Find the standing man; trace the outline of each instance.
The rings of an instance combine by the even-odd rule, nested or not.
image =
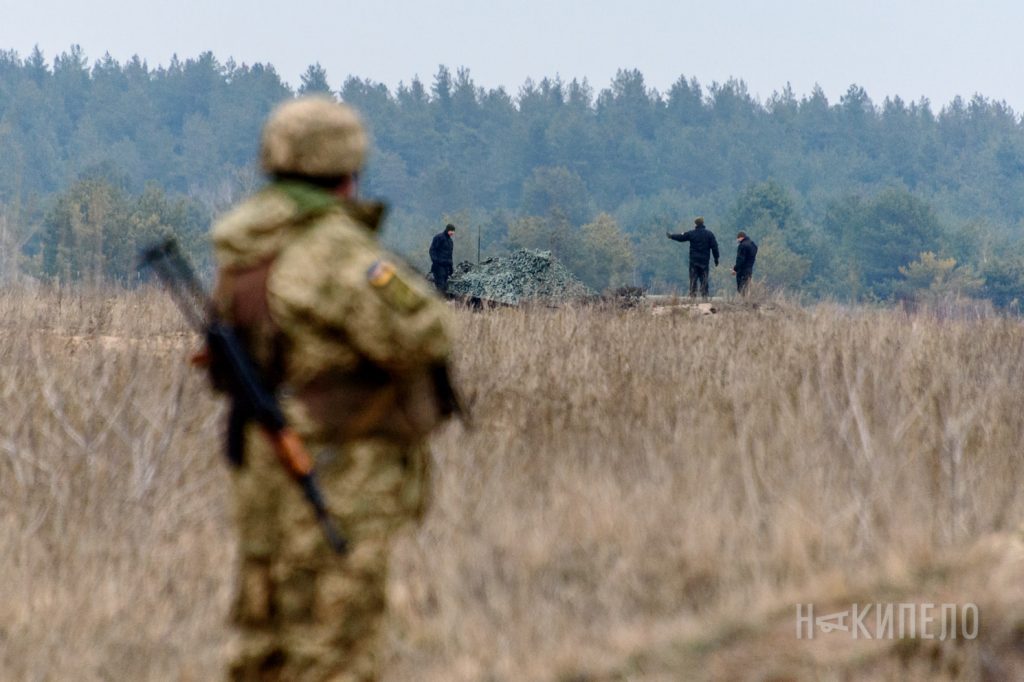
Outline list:
[[[713,254],[715,266],[719,266],[719,250],[716,238],[712,232],[706,228],[702,217],[696,217],[694,229],[681,234],[666,233],[669,239],[681,242],[690,242],[689,261],[689,296],[695,297],[699,288],[701,296],[705,298],[709,297],[709,264],[710,258]]]
[[[448,224],[444,231],[434,236],[430,245],[429,254],[431,261],[431,270],[436,288],[444,295],[447,291],[447,282],[449,277],[453,272],[453,237],[456,227],[452,224]]]
[[[750,282],[758,248],[756,244],[748,237],[744,231],[740,231],[737,235],[737,253],[735,266],[732,270],[732,274],[736,277],[737,292],[745,296]]]
[[[421,517],[428,499],[429,457],[424,438],[446,415],[442,381],[451,345],[447,308],[420,279],[385,252],[376,239],[383,206],[356,200],[357,179],[367,148],[367,136],[353,109],[322,96],[289,100],[272,112],[263,130],[260,161],[271,183],[220,219],[211,232],[218,270],[214,304],[224,320],[235,327],[266,381],[279,394],[286,417],[311,454],[330,518],[349,543],[347,554],[336,553],[323,538],[314,513],[256,425],[232,420],[232,434],[244,442],[244,464],[233,472],[234,509],[239,535],[239,567],[232,619],[240,635],[229,669],[230,680],[369,680],[378,678],[378,639],[386,607],[385,588],[391,540],[398,528]]]

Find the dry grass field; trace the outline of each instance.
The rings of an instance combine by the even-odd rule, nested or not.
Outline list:
[[[394,609],[388,636],[388,679],[438,681],[1020,679],[1024,671],[1024,484],[1023,327],[1016,318],[944,319],[935,315],[776,304],[699,317],[601,309],[511,309],[462,314],[456,372],[474,412],[474,428],[452,423],[435,436],[435,502],[424,524],[396,545],[390,589]],[[231,636],[225,625],[234,555],[219,445],[220,407],[184,360],[194,343],[170,302],[156,289],[132,293],[13,290],[0,297],[0,674],[2,680],[217,680]],[[977,602],[981,633],[975,641],[795,639],[794,604],[814,602],[822,612],[855,602]]]

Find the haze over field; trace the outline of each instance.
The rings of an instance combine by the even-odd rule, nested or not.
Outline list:
[[[817,82],[832,100],[854,83],[864,87],[877,102],[894,94],[912,102],[924,96],[940,107],[959,95],[970,99],[976,92],[1024,111],[1024,83],[1015,71],[1024,54],[1018,31],[1024,20],[1024,5],[1010,0],[911,0],[852,2],[841,0],[790,0],[782,3],[742,0],[711,2],[661,0],[572,2],[440,0],[428,3],[394,0],[366,3],[301,0],[285,5],[275,2],[180,0],[139,3],[126,0],[98,0],[86,3],[46,0],[34,3],[3,2],[0,46],[28,54],[37,43],[50,56],[78,43],[94,59],[108,52],[121,62],[137,54],[154,66],[209,50],[242,63],[271,62],[294,87],[306,66],[319,62],[332,74],[335,88],[350,73],[394,86],[417,75],[427,80],[440,64],[470,67],[479,82],[488,87],[504,86],[513,94],[528,77],[588,78],[594,87],[604,87],[620,68],[637,68],[647,76],[649,84],[665,92],[682,72],[709,83],[741,77],[762,100],[789,83],[798,94],[810,92]]]
[[[199,343],[167,296],[138,275],[139,246],[170,234],[209,273],[209,223],[266,181],[255,162],[260,128],[272,107],[298,93],[330,93],[362,111],[374,143],[359,191],[391,203],[383,241],[422,269],[432,234],[457,222],[456,261],[519,253],[518,263],[558,263],[596,292],[631,293],[554,308],[535,304],[459,309],[452,372],[472,415],[472,428],[455,420],[432,435],[434,500],[423,525],[399,538],[391,565],[385,680],[434,682],[891,679],[961,681],[1014,679],[1024,667],[1024,411],[1019,410],[1024,340],[1024,122],[1024,83],[1013,69],[1024,60],[1024,5],[1004,1],[632,2],[338,2],[44,0],[0,9],[0,384],[0,678],[40,680],[203,680],[219,678],[227,660],[236,540],[228,514],[229,469],[220,461],[224,404],[186,362]],[[831,614],[859,604],[900,605],[900,637],[800,639],[793,630],[797,603]],[[703,215],[722,243],[722,266],[712,271],[713,303],[683,304],[671,293],[686,285],[686,248],[665,238],[694,224]],[[903,628],[904,605],[921,614],[938,604],[974,616],[955,640]],[[750,295],[732,297],[733,235],[742,228],[761,245]]]
[[[1001,309],[1017,309],[1024,296],[1024,129],[1014,109],[1024,110],[1024,87],[1011,69],[1024,55],[1014,31],[1024,11],[1010,2],[900,2],[894,4],[830,2],[591,2],[584,13],[571,3],[362,3],[296,2],[285,12],[271,3],[127,2],[102,0],[85,5],[45,2],[4,8],[0,42],[0,276],[130,281],[132,249],[155,232],[174,231],[201,262],[205,229],[217,214],[263,181],[254,161],[259,128],[272,106],[295,93],[330,92],[362,110],[375,142],[361,190],[393,206],[384,236],[387,244],[423,269],[432,231],[451,221],[479,231],[484,256],[498,256],[520,247],[549,249],[595,291],[628,285],[666,292],[685,284],[685,254],[663,240],[702,214],[720,236],[747,230],[762,247],[758,275],[771,287],[844,300],[887,300],[952,295],[985,298]],[[475,258],[475,243],[456,240],[457,260]],[[732,239],[725,239],[725,260],[733,258]],[[731,288],[728,273],[712,286]]]

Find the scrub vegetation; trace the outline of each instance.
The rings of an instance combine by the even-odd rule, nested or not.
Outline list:
[[[393,557],[390,591],[393,610],[387,634],[388,680],[950,679],[1008,679],[1018,670],[1024,606],[1024,507],[1019,378],[1024,372],[1024,329],[1017,320],[970,309],[906,311],[821,304],[807,307],[765,299],[731,304],[717,315],[653,314],[642,308],[521,308],[462,313],[455,369],[473,412],[472,427],[453,422],[433,437],[435,500],[423,526],[402,536]],[[6,424],[0,436],[0,667],[6,680],[207,680],[219,677],[230,638],[227,626],[234,552],[220,444],[221,407],[185,360],[196,343],[162,293],[144,286],[136,290],[13,288],[0,299],[0,410]],[[838,604],[903,601],[978,603],[982,619],[978,640],[797,641],[793,605],[814,602],[822,613]]]

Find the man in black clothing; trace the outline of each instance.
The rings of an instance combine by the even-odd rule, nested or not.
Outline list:
[[[709,294],[709,259],[713,255],[716,268],[719,263],[719,250],[716,238],[712,232],[705,227],[703,218],[698,216],[695,220],[695,228],[681,234],[666,233],[671,240],[682,242],[690,242],[689,267],[690,296],[695,297],[699,286],[701,296],[706,298]]]
[[[745,295],[751,278],[758,248],[756,244],[741,230],[737,235],[737,251],[736,262],[732,272],[736,277],[737,290],[741,295]]]
[[[453,235],[455,231],[455,225],[448,224],[444,231],[434,236],[429,251],[431,262],[431,271],[436,288],[443,294],[447,292],[447,281],[453,270]]]

